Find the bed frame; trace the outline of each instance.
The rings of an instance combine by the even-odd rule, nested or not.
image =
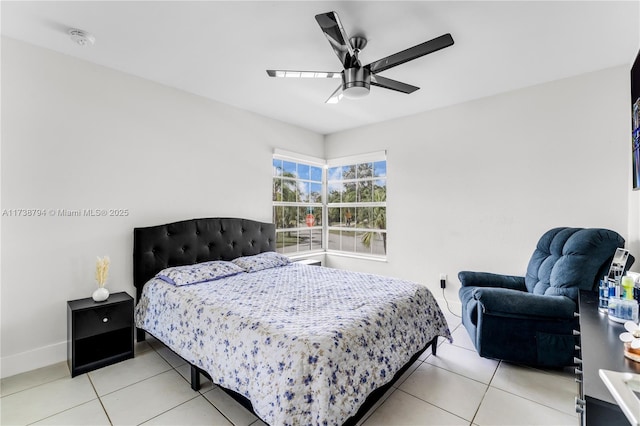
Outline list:
[[[165,268],[215,260],[229,261],[242,256],[247,256],[276,250],[275,225],[241,218],[201,218],[148,227],[134,228],[133,271],[136,294],[136,304],[140,299],[144,284]],[[437,347],[437,335],[403,367],[394,377],[392,381],[374,391],[355,415],[348,419],[345,425],[355,424],[416,360],[430,345],[435,356]],[[210,378],[206,372],[191,364],[191,388],[197,391],[200,387],[200,374]],[[233,391],[223,389],[249,410],[253,411],[249,400]],[[145,340],[145,331],[137,328],[137,342]]]

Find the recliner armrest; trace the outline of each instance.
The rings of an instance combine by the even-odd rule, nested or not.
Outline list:
[[[558,296],[538,295],[510,289],[500,288],[478,288],[473,292],[473,297],[480,302],[483,312],[494,315],[529,317],[564,318],[566,319],[574,318],[574,313],[576,309],[576,303],[571,299],[564,296]]]
[[[527,291],[525,283],[525,278],[520,276],[513,276],[482,272],[462,271],[457,275],[463,287],[491,287],[506,288],[523,291]]]

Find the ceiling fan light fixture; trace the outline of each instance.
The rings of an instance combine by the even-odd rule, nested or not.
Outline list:
[[[369,87],[359,86],[352,86],[350,87],[344,88],[343,93],[344,97],[348,98],[349,99],[359,99],[364,97],[368,95],[370,90],[369,91]]]
[[[364,67],[353,67],[345,70],[343,76],[343,93],[346,98],[353,99],[359,99],[369,95],[371,77],[368,69]]]

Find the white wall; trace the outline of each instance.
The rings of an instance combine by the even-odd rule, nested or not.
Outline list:
[[[64,360],[66,356],[66,301],[90,296],[94,288],[95,256],[110,255],[112,265],[108,287],[112,292],[123,291],[135,294],[132,282],[132,228],[197,217],[238,216],[271,222],[271,156],[275,147],[319,157],[323,156],[323,136],[314,133],[115,71],[12,40],[2,38],[2,209],[129,209],[128,217],[2,217],[2,242],[1,301],[2,377]]]
[[[633,253],[640,258],[640,192],[630,192],[629,111],[629,70],[622,67],[567,79],[401,119],[323,137],[316,134],[170,88],[12,40],[2,38],[2,95],[1,208],[81,209],[86,208],[126,208],[131,212],[127,217],[1,218],[1,337],[2,377],[66,359],[66,300],[88,297],[94,289],[94,257],[107,254],[113,259],[109,290],[132,292],[132,228],[192,217],[239,216],[271,221],[271,155],[274,147],[314,156],[331,158],[386,149],[388,153],[389,255],[386,263],[327,256],[327,265],[402,277],[424,283],[439,296],[438,273],[449,274],[448,300],[457,301],[457,271],[467,269],[521,274],[540,235],[552,226],[601,226],[618,230],[629,242]]]
[[[327,265],[368,271],[410,279],[426,284],[436,296],[440,295],[439,272],[448,274],[447,299],[457,303],[458,275],[459,270],[478,270],[523,275],[538,238],[548,229],[558,226],[611,228],[628,239],[630,162],[629,126],[629,68],[618,67],[486,98],[413,116],[330,135],[326,139],[326,156],[331,158],[386,149],[388,153],[388,262],[382,263],[327,255]]]

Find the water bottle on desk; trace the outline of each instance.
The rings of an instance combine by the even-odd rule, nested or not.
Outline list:
[[[608,284],[609,295],[609,299],[619,298],[620,296],[617,283],[615,279],[611,278],[607,278],[606,280]]]
[[[609,293],[609,282],[605,279],[601,279],[599,283],[599,303],[598,308],[600,312],[607,313],[608,309]],[[640,295],[640,288],[639,293]]]
[[[615,291],[616,297],[614,298],[610,296],[608,303],[608,311],[609,319],[616,322],[622,323],[626,321],[638,322],[638,303],[634,296],[634,287],[632,277],[618,277],[619,279],[614,281],[616,290]]]

